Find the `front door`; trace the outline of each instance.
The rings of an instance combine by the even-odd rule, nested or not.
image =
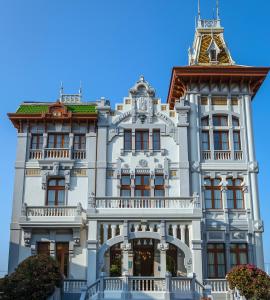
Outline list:
[[[69,257],[69,243],[67,242],[57,242],[56,245],[56,259],[58,263],[60,270],[61,273],[66,277],[68,277],[68,273]]]
[[[147,239],[143,239],[139,240],[135,240],[133,243],[134,259],[134,276],[153,276],[154,274],[154,246],[151,240]]]

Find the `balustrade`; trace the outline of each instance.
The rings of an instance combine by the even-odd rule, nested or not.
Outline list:
[[[175,198],[171,197],[166,198],[164,197],[160,198],[154,197],[140,198],[132,197],[127,198],[121,197],[106,197],[102,198],[96,198],[96,208],[106,209],[104,208],[117,209],[126,208],[130,209],[135,208],[135,209],[158,208],[173,208],[186,209],[199,208],[198,205],[200,205],[193,200],[195,199],[191,197],[183,198]]]
[[[134,277],[130,277],[129,280],[129,291],[165,291],[165,279],[163,278],[151,278],[139,277],[141,278]]]
[[[86,280],[75,280],[72,279],[68,280],[64,280],[63,283],[63,292],[66,293],[80,293],[82,288],[86,287],[87,285],[87,284]]]
[[[205,285],[210,285],[212,288],[212,292],[217,293],[225,293],[229,291],[228,282],[224,279],[208,279],[203,281]]]
[[[26,216],[29,217],[66,217],[75,216],[79,214],[77,207],[56,206],[51,207],[49,206],[44,207],[46,206],[41,207],[37,206],[28,206],[26,209]]]
[[[48,149],[44,149],[44,158],[47,159],[59,159],[70,158],[70,149],[66,148],[61,148],[57,149],[57,148],[52,149],[46,148]]]
[[[206,151],[202,151],[202,159],[205,160],[231,160],[233,159],[238,161],[239,160],[243,160],[243,152],[241,151],[233,151],[235,152],[229,151],[222,151],[216,150],[212,152],[208,150]]]
[[[72,154],[72,158],[76,160],[82,160],[86,159],[86,151],[84,150],[73,150]]]
[[[31,149],[29,152],[29,159],[38,160],[38,159],[42,159],[42,150],[36,149]]]

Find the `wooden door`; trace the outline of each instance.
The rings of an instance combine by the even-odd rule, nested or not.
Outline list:
[[[69,243],[67,242],[57,242],[56,245],[56,259],[58,263],[61,273],[66,277],[68,277],[69,257]]]

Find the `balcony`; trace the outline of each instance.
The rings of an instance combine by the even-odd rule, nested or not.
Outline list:
[[[76,206],[27,206],[26,204],[23,206],[20,220],[20,224],[24,227],[33,226],[41,227],[52,226],[58,226],[60,225],[64,227],[72,225],[78,225],[82,224],[83,211],[82,207],[80,203]]]
[[[169,216],[173,216],[178,217],[182,215],[187,216],[191,215],[194,216],[194,214],[199,216],[201,213],[201,207],[199,199],[197,195],[183,198],[179,197],[90,197],[88,206],[89,204],[88,213],[96,213],[104,216],[106,215],[121,216],[125,215],[132,216],[152,216],[156,215],[164,216],[165,213]]]
[[[30,149],[29,152],[29,160],[39,160],[43,159],[50,160],[65,160],[63,159],[85,160],[86,158],[86,151],[84,150],[73,150],[69,148],[45,148],[43,149]]]
[[[241,151],[221,151],[217,150],[213,151],[208,150],[206,151],[202,151],[202,159],[205,161],[210,160],[229,161],[242,161],[243,159],[243,152]]]

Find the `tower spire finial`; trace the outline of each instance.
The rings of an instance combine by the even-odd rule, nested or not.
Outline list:
[[[201,19],[201,15],[200,4],[200,0],[198,0],[198,19],[200,20]]]
[[[219,12],[219,0],[216,0],[216,15],[218,21],[220,19]]]

